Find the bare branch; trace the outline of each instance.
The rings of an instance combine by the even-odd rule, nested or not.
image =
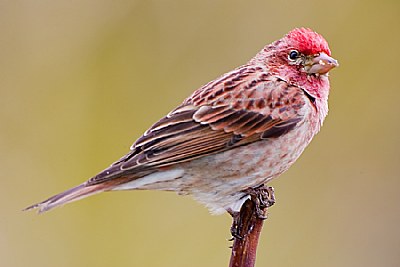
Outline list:
[[[229,267],[254,267],[255,265],[256,255],[259,237],[263,226],[264,221],[267,217],[267,209],[275,203],[274,192],[273,188],[263,186],[249,189],[249,195],[252,197],[246,201],[242,206],[240,212],[236,214],[232,214],[233,218],[233,223],[231,228],[231,232],[233,236],[233,241],[232,252]]]

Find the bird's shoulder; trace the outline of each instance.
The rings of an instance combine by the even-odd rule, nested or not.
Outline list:
[[[300,87],[290,83],[276,74],[269,71],[267,67],[263,65],[244,65],[232,71],[231,71],[212,81],[197,90],[189,97],[177,108],[171,112],[168,116],[173,116],[173,114],[192,109],[197,110],[194,116],[200,121],[207,120],[207,116],[201,117],[209,111],[217,112],[220,109],[224,108],[232,110],[240,110],[248,112],[255,112],[259,114],[282,120],[295,116],[306,105],[316,101],[310,96]]]

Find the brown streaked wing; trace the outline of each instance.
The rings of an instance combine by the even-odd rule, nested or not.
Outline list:
[[[279,137],[292,129],[302,120],[302,116],[299,112],[307,99],[300,88],[289,85],[280,79],[270,75],[262,67],[243,66],[194,92],[183,104],[156,123],[141,137],[132,145],[131,152],[87,182],[88,185],[97,184],[114,178],[127,177],[135,179],[156,171],[160,168],[195,159],[211,154],[220,152],[263,139]]]

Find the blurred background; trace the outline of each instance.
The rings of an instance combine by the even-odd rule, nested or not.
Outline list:
[[[400,91],[398,79],[400,30],[400,2],[348,0],[330,1],[144,1],[4,1],[0,2],[0,210],[0,267],[159,266],[228,266],[230,254],[229,245],[231,219],[228,215],[211,216],[206,209],[188,197],[179,197],[172,193],[143,191],[105,193],[74,203],[39,216],[20,211],[25,207],[82,182],[106,167],[128,151],[129,147],[151,124],[171,110],[194,90],[223,73],[245,63],[265,45],[281,37],[294,27],[310,27],[325,36],[341,66],[331,72],[330,112],[323,128],[297,163],[279,179],[273,181],[278,202],[270,211],[269,220],[265,223],[258,251],[257,266],[400,266],[400,174],[399,106]]]

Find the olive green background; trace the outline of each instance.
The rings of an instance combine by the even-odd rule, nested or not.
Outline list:
[[[270,211],[270,217],[264,226],[258,253],[257,266],[353,266],[400,266],[400,156],[399,83],[400,1],[214,1],[2,1],[0,6],[0,267],[167,266],[227,266],[230,254],[228,238],[231,220],[228,215],[211,216],[206,209],[188,197],[181,197],[172,193],[143,191],[105,193],[74,203],[39,216],[34,213],[21,212],[22,208],[82,182],[106,167],[128,151],[130,145],[154,122],[175,107],[196,88],[247,61],[265,45],[281,37],[294,27],[310,27],[325,36],[341,66],[331,72],[330,113],[321,131],[297,163],[286,173],[271,183],[275,188],[278,203]]]

